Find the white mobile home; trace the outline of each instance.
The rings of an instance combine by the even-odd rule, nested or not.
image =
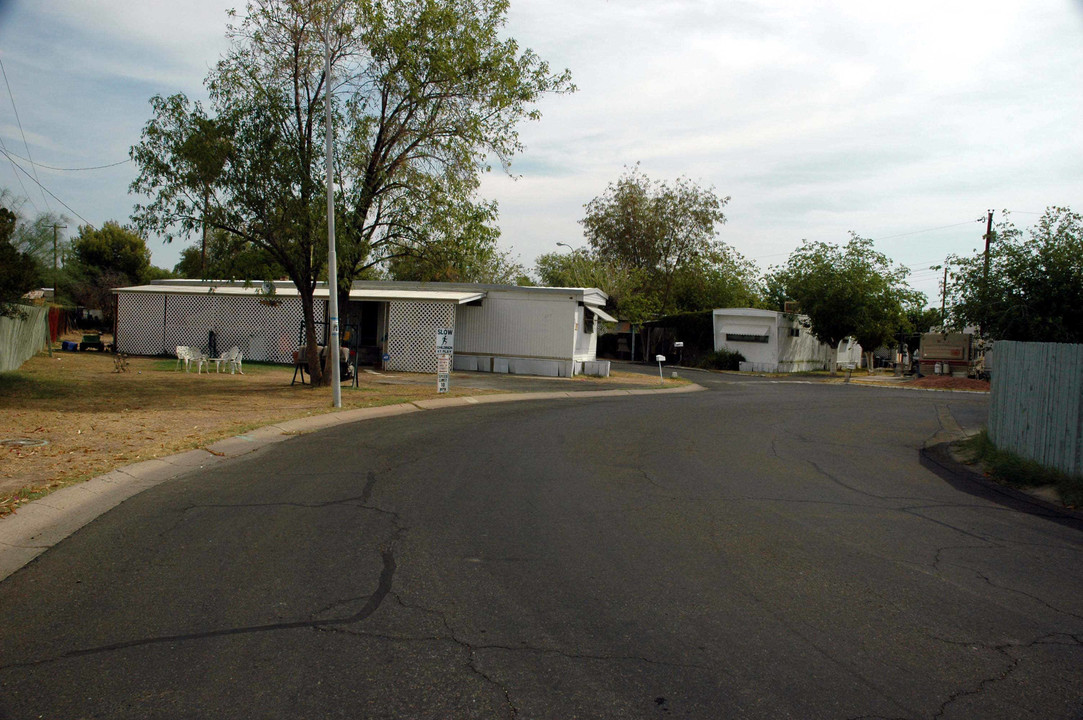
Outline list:
[[[816,339],[795,315],[775,311],[747,308],[725,308],[713,310],[714,347],[716,351],[727,350],[740,352],[747,360],[740,365],[742,370],[761,372],[797,372],[814,370],[831,369],[832,364],[855,367],[860,365],[861,347],[852,340],[844,340],[834,349]]]
[[[378,365],[392,371],[436,372],[435,341],[437,327],[454,329],[454,369],[570,377],[576,374],[608,375],[608,361],[596,361],[597,321],[615,321],[602,309],[608,296],[595,288],[552,288],[450,283],[378,282],[354,282],[340,311],[342,340],[362,365]],[[289,363],[303,342],[301,301],[298,292],[291,282],[279,281],[261,286],[227,281],[164,280],[148,285],[115,289],[117,348],[129,354],[168,355],[179,345],[207,348],[212,331],[217,349],[239,346],[247,360]],[[327,287],[322,284],[315,292],[315,312],[318,332],[326,337]]]

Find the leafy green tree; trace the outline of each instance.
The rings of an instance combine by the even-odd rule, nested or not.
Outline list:
[[[754,307],[762,302],[762,291],[760,287],[759,272],[755,265],[735,250],[721,243],[715,243],[712,249],[674,275],[673,302],[680,312],[692,312],[709,309],[731,307]]]
[[[396,280],[514,284],[526,273],[523,267],[506,252],[499,249],[497,242],[500,232],[491,224],[496,218],[496,203],[482,203],[475,206],[472,213],[465,215],[458,212],[436,213],[426,231],[430,238],[423,246],[407,245],[401,254],[388,262],[391,277]]]
[[[338,275],[345,288],[358,275],[401,256],[423,257],[428,247],[460,240],[441,231],[439,217],[451,213],[460,224],[477,214],[478,176],[492,156],[506,166],[520,149],[516,126],[520,120],[539,116],[532,104],[544,93],[571,90],[568,73],[554,74],[534,53],[501,36],[508,0],[347,0],[333,23],[328,22],[333,0],[252,0],[240,22],[227,28],[232,47],[207,78],[213,115],[181,96],[152,99],[153,114],[132,154],[141,171],[131,188],[152,198],[134,214],[141,228],[170,236],[196,231],[204,221],[266,250],[296,284],[302,301],[310,368],[318,368],[312,294],[326,264],[323,129],[325,108],[324,36],[326,32],[336,84],[334,98]],[[192,142],[213,118],[215,142]],[[210,156],[223,147],[224,161],[220,169]],[[192,156],[209,172],[190,172]]]
[[[201,277],[220,280],[272,280],[284,277],[288,274],[264,249],[235,235],[219,230],[209,232],[206,244],[187,246],[181,252],[180,259],[173,271],[178,277],[193,278]]]
[[[919,304],[913,304],[907,308],[907,322],[904,331],[910,333],[924,333],[929,332],[934,328],[940,328],[944,326],[944,317],[939,307],[930,307],[924,308]]]
[[[639,289],[646,283],[640,271],[622,267],[611,261],[603,259],[587,249],[580,248],[566,253],[549,253],[536,257],[535,272],[542,285],[557,287],[595,287],[609,295],[608,305],[621,319],[634,323],[640,323],[649,318],[657,315],[657,308],[652,299],[640,294]]]
[[[1049,207],[1035,226],[1024,231],[1016,228],[1008,216],[998,224],[990,247],[987,280],[984,253],[949,257],[950,276],[948,286],[951,323],[957,328],[976,324],[984,337],[1004,340],[1083,343],[1083,262],[1083,216],[1066,207]]]
[[[722,209],[730,199],[717,196],[712,188],[703,188],[683,177],[671,184],[651,180],[641,172],[638,165],[629,169],[601,195],[586,205],[586,216],[580,221],[592,249],[597,258],[628,273],[633,273],[643,282],[638,292],[647,298],[655,313],[664,315],[678,308],[674,300],[674,290],[679,276],[693,277],[718,258],[732,256],[732,252],[715,239],[716,226],[726,222]]]
[[[62,262],[68,251],[69,244],[61,227],[54,230],[54,226],[66,226],[71,221],[66,216],[52,212],[40,212],[30,218],[21,211],[25,206],[26,200],[14,195],[4,187],[0,192],[0,205],[8,209],[15,217],[15,223],[9,238],[11,245],[19,252],[28,256],[35,264],[39,278],[38,284],[63,285],[65,274]]]
[[[11,241],[17,226],[17,215],[7,208],[0,206],[0,316],[14,317],[19,314],[17,303],[24,294],[40,284],[41,279],[39,266],[31,255],[16,248]]]
[[[71,243],[71,249],[67,264],[71,272],[69,293],[77,303],[89,308],[101,310],[108,324],[112,319],[112,288],[147,283],[156,278],[172,276],[169,271],[153,267],[151,263],[151,254],[145,240],[136,230],[113,221],[107,221],[99,230],[89,226],[81,226]]]
[[[803,315],[807,316],[810,332],[819,340],[834,348],[845,338],[853,336],[866,352],[870,373],[872,366],[871,355],[876,348],[891,343],[897,334],[907,327],[908,308],[924,306],[924,296],[912,290],[906,281],[910,271],[901,265],[893,265],[887,256],[875,250],[872,241],[851,233],[851,240],[844,246],[806,241],[790,255],[786,265],[773,271],[768,282],[775,294],[797,302]]]

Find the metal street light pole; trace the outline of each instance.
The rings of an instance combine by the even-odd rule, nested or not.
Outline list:
[[[324,37],[325,49],[325,71],[326,131],[325,135],[327,203],[328,243],[329,327],[329,356],[331,363],[331,370],[333,394],[333,407],[338,408],[342,407],[341,394],[339,335],[339,318],[337,278],[337,259],[335,239],[335,218],[332,129],[333,95],[332,90],[332,70],[330,44],[330,36],[331,22],[343,4],[343,0],[338,3],[327,18]]]

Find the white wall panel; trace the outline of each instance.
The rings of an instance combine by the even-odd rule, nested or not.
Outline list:
[[[480,306],[459,305],[456,314],[455,351],[459,353],[521,357],[571,359],[575,340],[576,302],[572,298],[542,299],[530,299],[506,296],[500,293],[490,293]]]

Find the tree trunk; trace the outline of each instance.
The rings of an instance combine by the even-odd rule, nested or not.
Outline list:
[[[302,291],[301,296],[304,319],[306,344],[304,349],[307,365],[309,370],[311,385],[315,387],[323,384],[324,376],[320,362],[317,338],[315,328],[313,304],[314,300],[312,294]]]

